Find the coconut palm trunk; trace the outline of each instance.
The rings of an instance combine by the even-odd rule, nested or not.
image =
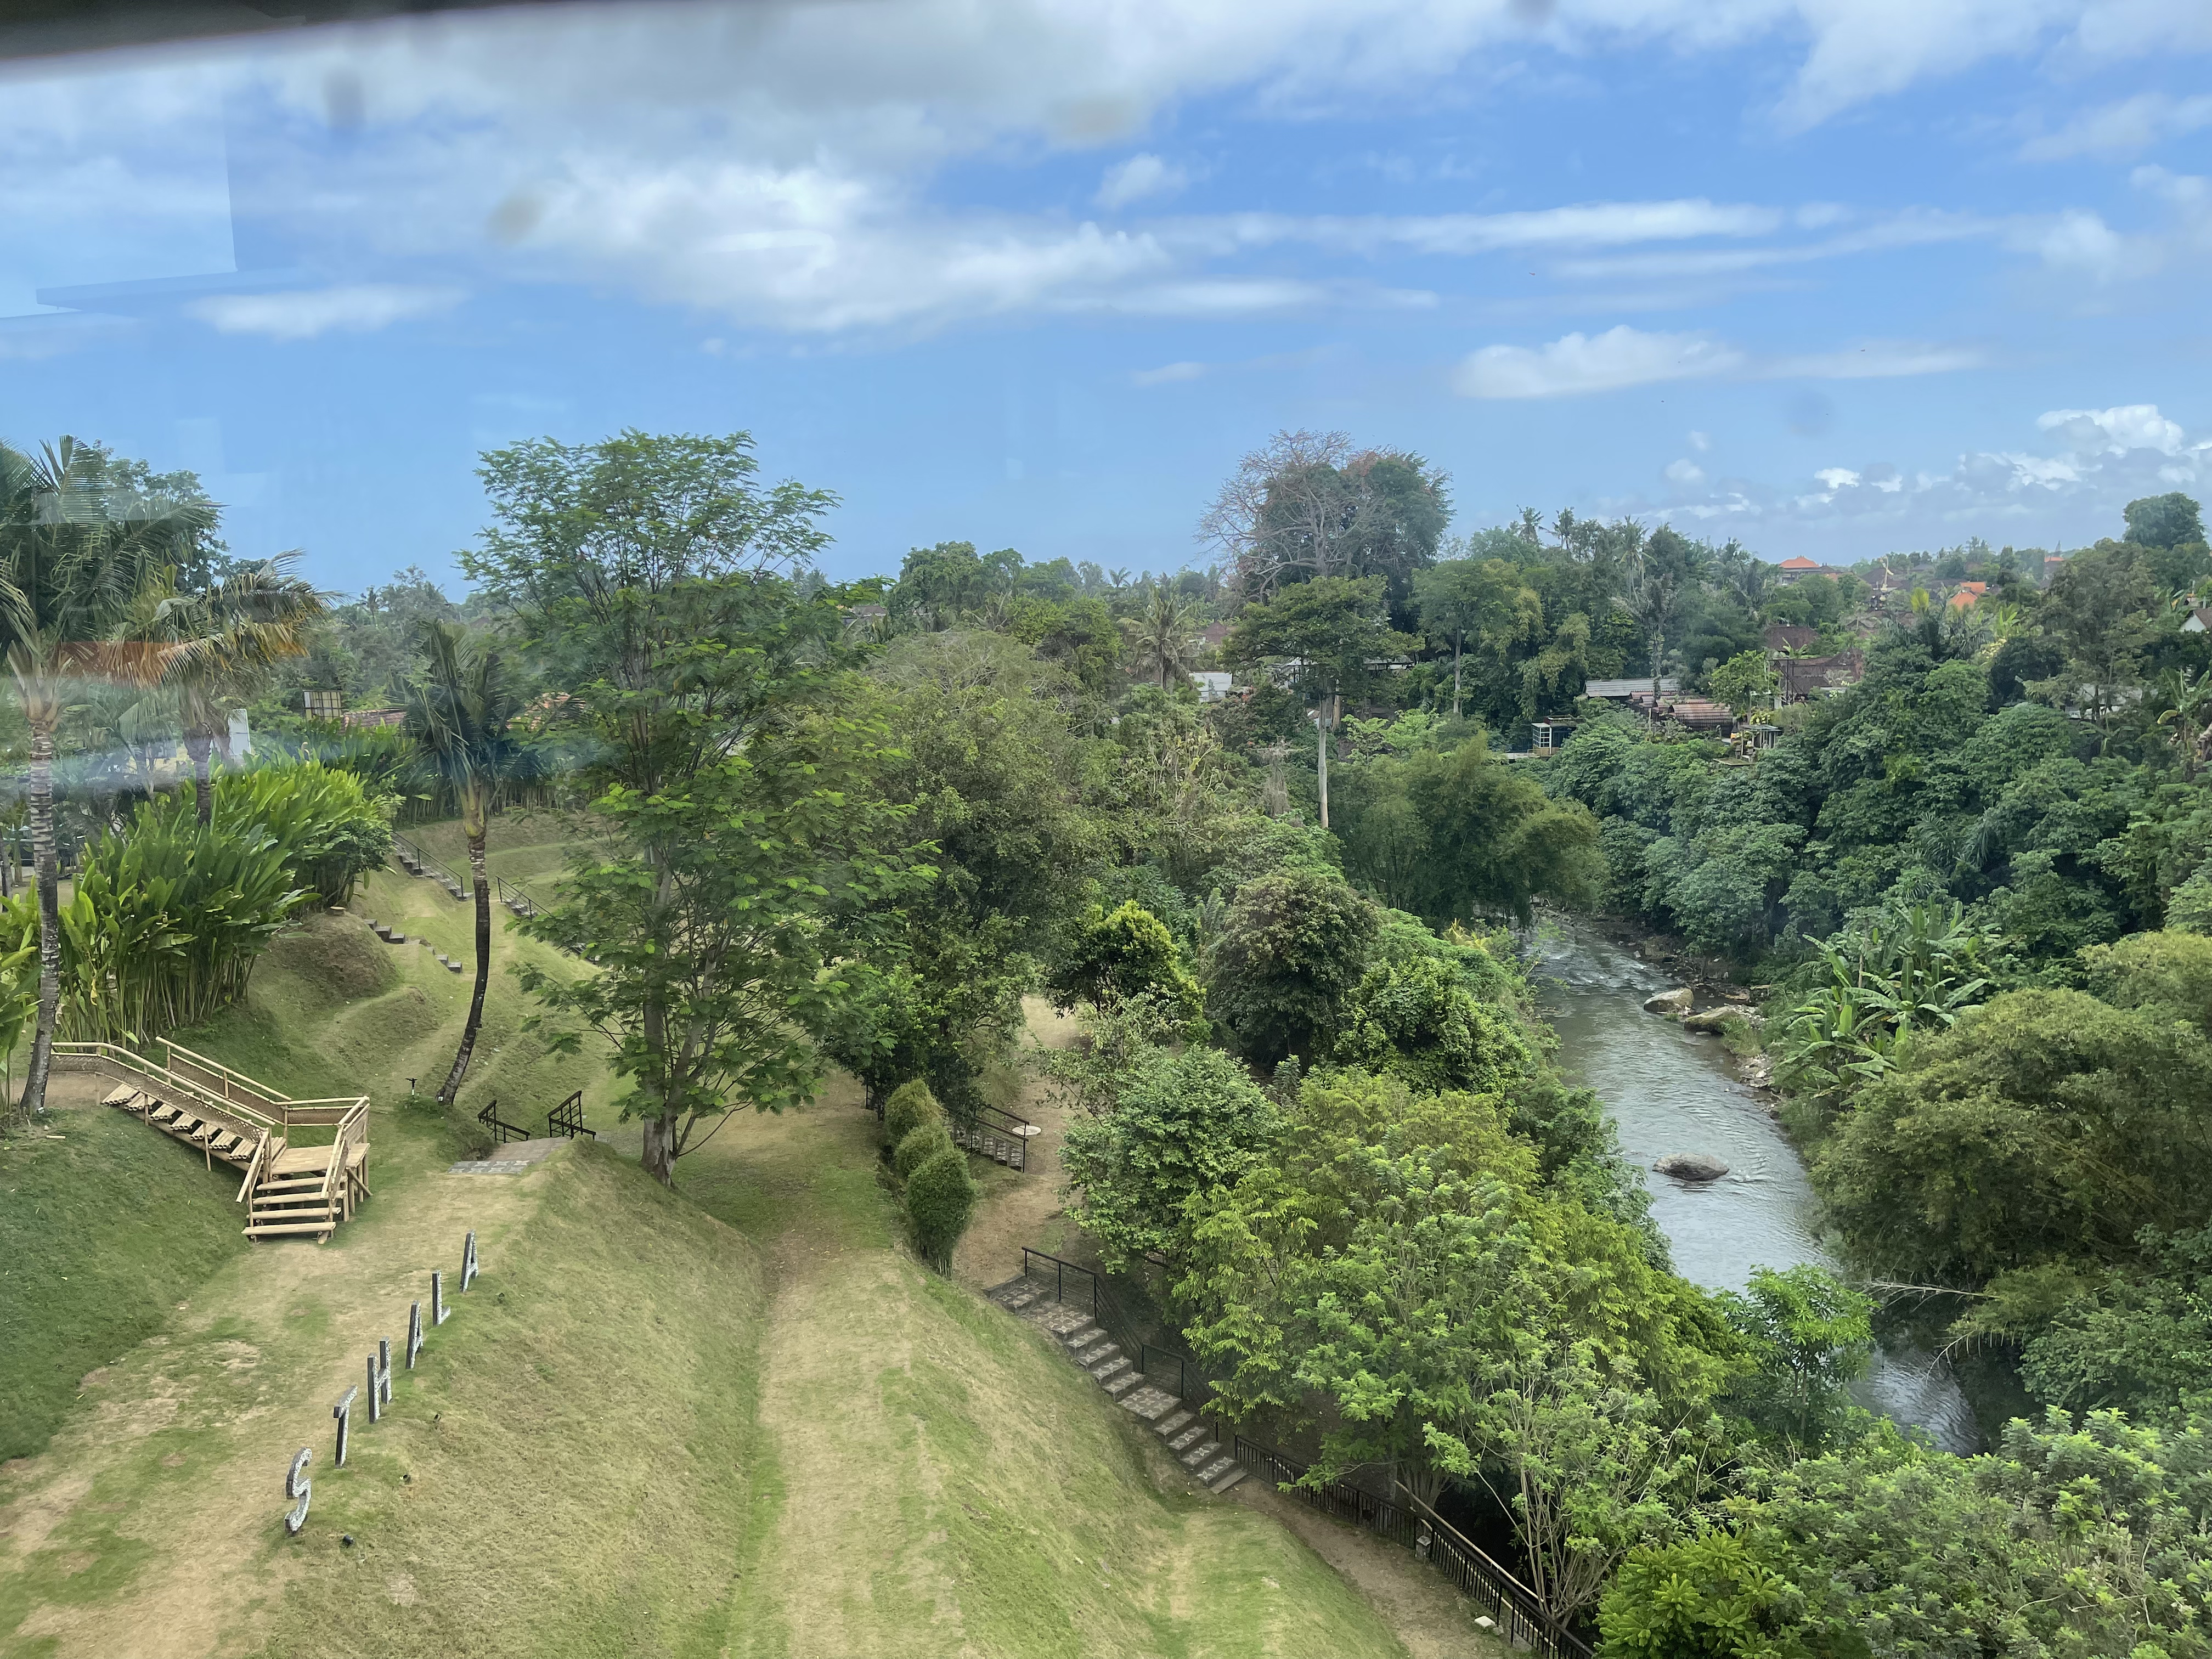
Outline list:
[[[184,739],[193,776],[198,820],[203,827],[211,824],[213,800],[211,774],[211,756],[214,745],[212,738],[204,734],[187,732]]]
[[[463,790],[463,825],[467,842],[471,880],[474,888],[476,974],[470,1010],[451,1072],[439,1097],[448,1103],[455,1098],[469,1066],[481,1027],[490,968],[492,931],[489,889],[486,873],[487,804],[482,785],[470,785]]]
[[[36,872],[40,925],[40,986],[33,1041],[19,1115],[26,1120],[43,1108],[59,1003],[61,945],[58,911],[58,874],[53,805],[52,771],[58,708],[42,687],[25,698],[30,730],[29,815]]]

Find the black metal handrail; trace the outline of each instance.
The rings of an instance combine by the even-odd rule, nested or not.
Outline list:
[[[596,1133],[583,1123],[582,1091],[579,1090],[548,1112],[546,1121],[548,1136],[557,1134],[571,1139],[580,1134],[597,1139]]]
[[[495,1145],[513,1140],[527,1140],[533,1138],[532,1132],[523,1127],[505,1121],[497,1115],[497,1101],[495,1097],[477,1115],[477,1121],[489,1129]]]
[[[492,878],[495,898],[519,916],[529,916],[539,914],[548,907],[521,884],[495,876]]]
[[[426,855],[416,843],[396,834],[392,836],[392,854],[410,874],[427,875],[444,886],[457,897],[465,897],[469,890],[465,879]]]
[[[1210,1381],[1197,1358],[1166,1345],[1146,1341],[1137,1334],[1141,1328],[1127,1312],[1103,1276],[1096,1271],[1030,1247],[1023,1247],[1023,1277],[1052,1281],[1054,1301],[1087,1305],[1091,1316],[1133,1360],[1139,1375],[1170,1391],[1202,1414],[1209,1408]],[[1068,1295],[1070,1275],[1076,1276],[1076,1297]]]
[[[1018,1171],[1025,1172],[1029,1144],[1038,1132],[1038,1126],[1017,1115],[981,1102],[968,1109],[945,1108],[946,1128],[954,1143],[968,1150],[994,1158]]]
[[[1591,1646],[1551,1617],[1534,1592],[1400,1483],[1393,1480],[1394,1498],[1386,1498],[1342,1482],[1304,1485],[1309,1467],[1240,1433],[1235,1437],[1235,1455],[1242,1468],[1271,1480],[1285,1494],[1331,1517],[1349,1522],[1409,1547],[1419,1559],[1438,1569],[1498,1625],[1498,1633],[1512,1646],[1526,1647],[1544,1659],[1591,1659]]]

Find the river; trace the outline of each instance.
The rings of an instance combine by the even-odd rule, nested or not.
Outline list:
[[[1677,1022],[1641,1011],[1644,999],[1679,981],[1583,925],[1553,922],[1540,931],[1537,965],[1543,1007],[1561,1036],[1560,1062],[1570,1079],[1594,1090],[1617,1122],[1623,1151],[1641,1170],[1679,1273],[1708,1288],[1741,1290],[1754,1266],[1838,1265],[1820,1238],[1817,1203],[1802,1165],[1759,1094],[1737,1079],[1719,1039],[1688,1034]],[[1867,1407],[1926,1431],[1946,1449],[1965,1452],[1979,1449],[1972,1412],[1948,1365],[1922,1350],[1883,1349],[1854,1393]],[[1686,1182],[1653,1173],[1650,1164],[1668,1152],[1711,1152],[1730,1165],[1730,1174],[1708,1184]]]

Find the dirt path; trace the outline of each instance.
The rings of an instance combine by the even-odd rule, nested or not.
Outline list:
[[[1057,1014],[1042,998],[1026,998],[1027,1033],[1021,1056],[1023,1086],[1016,1110],[1040,1126],[1042,1132],[1030,1142],[1027,1170],[1020,1173],[994,1166],[977,1166],[982,1191],[974,1218],[955,1255],[955,1276],[965,1283],[985,1288],[1000,1284],[1020,1272],[1021,1249],[1025,1245],[1059,1254],[1075,1231],[1065,1217],[1059,1151],[1066,1114],[1038,1062],[1045,1050],[1068,1048],[1079,1033],[1076,1019]]]
[[[1248,1479],[1231,1495],[1291,1530],[1362,1594],[1392,1627],[1413,1659],[1505,1659],[1508,1644],[1473,1627],[1480,1610],[1437,1572],[1418,1564],[1407,1550],[1356,1528],[1325,1516],[1258,1480]]]

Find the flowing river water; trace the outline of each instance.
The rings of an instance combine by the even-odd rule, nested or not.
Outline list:
[[[1642,1012],[1644,999],[1678,982],[1626,950],[1578,923],[1552,923],[1542,931],[1536,964],[1542,1004],[1561,1038],[1560,1060],[1570,1079],[1595,1091],[1618,1124],[1622,1151],[1644,1172],[1655,1219],[1668,1238],[1676,1271],[1709,1289],[1741,1290],[1754,1267],[1787,1267],[1799,1262],[1838,1265],[1820,1238],[1817,1203],[1802,1164],[1759,1094],[1738,1079],[1719,1039],[1689,1034],[1675,1021]],[[1854,1392],[1863,1406],[1928,1431],[1947,1450],[1973,1451],[1980,1443],[1972,1413],[1948,1365],[1923,1351],[1885,1348]],[[1730,1165],[1729,1174],[1711,1183],[1692,1183],[1651,1172],[1651,1163],[1671,1152],[1713,1153]]]

